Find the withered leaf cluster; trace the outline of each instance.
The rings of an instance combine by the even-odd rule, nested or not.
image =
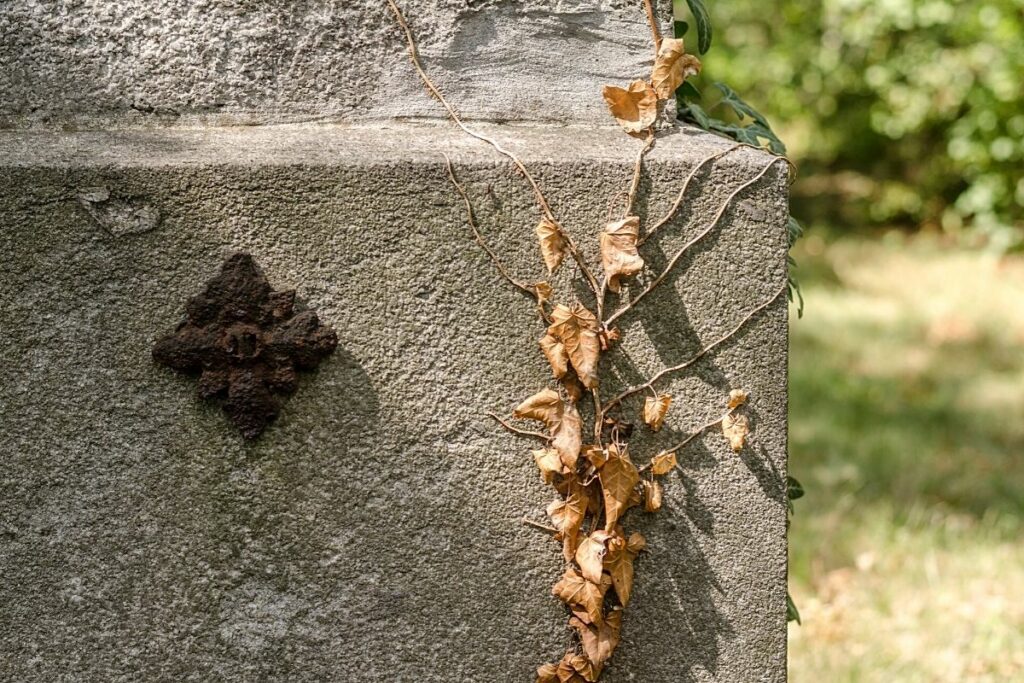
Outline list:
[[[569,608],[569,626],[577,636],[577,645],[558,662],[544,665],[537,670],[537,681],[596,681],[620,641],[624,610],[630,601],[634,579],[634,562],[647,543],[640,533],[627,534],[621,522],[628,509],[640,505],[651,512],[661,507],[662,487],[654,478],[670,471],[676,465],[675,454],[661,454],[651,461],[650,474],[644,478],[630,457],[627,444],[617,438],[608,443],[583,444],[580,414],[576,406],[581,388],[596,388],[602,347],[598,340],[600,324],[595,316],[581,305],[568,306],[556,304],[551,311],[550,323],[539,345],[563,391],[545,388],[522,402],[512,413],[518,418],[535,420],[545,425],[550,445],[531,452],[543,480],[553,486],[558,495],[547,508],[556,541],[561,543],[566,570],[551,592]],[[658,401],[658,423],[664,420],[670,398]]]
[[[604,86],[603,96],[613,117],[626,132],[632,135],[640,135],[649,130],[657,120],[661,103],[672,98],[676,90],[687,78],[697,75],[701,69],[701,63],[696,56],[685,53],[683,39],[667,38],[662,40],[649,80],[636,79],[625,89],[615,86]]]

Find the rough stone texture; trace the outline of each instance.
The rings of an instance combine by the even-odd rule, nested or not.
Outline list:
[[[561,573],[559,545],[519,521],[525,514],[540,519],[552,493],[540,480],[526,443],[481,417],[485,410],[506,412],[550,379],[536,342],[542,329],[529,302],[505,284],[469,236],[461,206],[444,175],[440,151],[449,151],[475,203],[483,232],[516,274],[532,281],[543,274],[532,231],[537,215],[528,189],[504,159],[449,127],[395,125],[56,133],[10,132],[0,135],[0,431],[0,681],[528,681],[535,665],[559,657],[570,640],[563,608],[548,592]],[[720,412],[730,387],[750,390],[753,432],[749,448],[734,456],[719,433],[707,433],[681,456],[685,474],[668,475],[664,510],[654,516],[631,511],[625,525],[648,536],[620,645],[602,681],[773,683],[785,680],[786,303],[783,296],[733,340],[664,387],[678,397],[661,434],[632,440],[638,462]],[[193,380],[153,364],[149,349],[183,314],[183,302],[216,273],[226,253],[251,252],[276,288],[291,288],[339,334],[339,344],[258,441],[245,443],[216,406],[197,399]],[[783,163],[747,193],[661,290],[623,320],[624,344],[604,361],[612,372],[609,391],[689,356],[782,288],[786,275],[786,185]],[[592,260],[610,200],[626,184],[638,143],[615,130],[507,126],[488,130],[521,153]],[[728,191],[771,161],[765,154],[744,149],[717,162],[709,179],[698,182],[675,223],[642,249],[654,269],[705,222]],[[665,136],[653,150],[638,205],[642,215],[661,215],[694,162],[725,141],[684,129]],[[140,228],[132,211],[95,214],[85,205],[94,200],[146,208],[161,218]],[[556,287],[568,297],[568,267]]]
[[[284,3],[241,0],[7,0],[0,4],[0,127],[89,127],[259,123],[310,120],[357,120],[442,116],[442,109],[425,95],[405,52],[404,38],[383,0],[290,0]],[[653,56],[650,33],[640,0],[399,0],[417,37],[427,70],[467,119],[607,122],[600,86],[648,76]],[[670,27],[670,0],[659,0],[665,27]]]

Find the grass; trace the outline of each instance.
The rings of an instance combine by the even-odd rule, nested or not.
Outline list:
[[[790,625],[790,680],[794,683],[944,683],[1024,681],[1024,261],[943,247],[925,238],[829,239],[811,234],[796,252],[808,307],[805,319],[792,323],[791,390],[791,470],[808,492],[798,502],[791,532],[791,590],[803,616],[804,626]]]

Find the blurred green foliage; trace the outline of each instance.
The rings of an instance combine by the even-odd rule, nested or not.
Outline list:
[[[699,103],[714,116],[724,116],[710,83],[724,81],[766,116],[787,143],[791,157],[801,168],[801,181],[794,189],[794,214],[863,228],[875,224],[901,224],[941,229],[1006,249],[1022,245],[1024,230],[1024,0],[955,1],[946,0],[708,0],[715,35],[713,48],[703,57],[704,71],[697,84],[705,98]],[[677,16],[693,23],[685,2],[677,2]],[[685,36],[692,50],[697,45],[695,30]]]

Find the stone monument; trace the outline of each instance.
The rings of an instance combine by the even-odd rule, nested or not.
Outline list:
[[[537,665],[560,657],[570,640],[564,607],[549,591],[561,573],[562,557],[547,535],[520,520],[539,517],[553,494],[539,477],[527,444],[485,417],[488,410],[506,414],[551,377],[536,347],[538,317],[531,303],[502,280],[469,234],[463,205],[448,180],[441,152],[449,154],[474,202],[481,229],[511,271],[539,280],[533,196],[505,158],[453,126],[421,86],[386,3],[134,0],[46,3],[16,0],[0,4],[0,449],[0,679],[15,681],[532,681]],[[662,433],[636,436],[635,446],[651,451],[665,434],[685,434],[714,416],[733,387],[750,391],[751,436],[738,455],[711,429],[680,453],[681,471],[666,476],[664,510],[629,522],[647,536],[620,644],[601,681],[768,683],[785,681],[787,308],[782,296],[734,337],[664,386],[677,397]],[[648,74],[653,55],[643,3],[624,0],[404,0],[427,70],[465,117],[523,159],[591,257],[610,201],[629,179],[640,143],[619,131],[601,99],[601,87]],[[195,380],[153,362],[152,347],[184,318],[186,305],[237,251],[251,254],[275,290],[296,290],[297,303],[337,333],[337,349],[299,379],[300,386],[258,438],[244,440],[217,404],[197,397]],[[692,355],[785,285],[787,180],[781,163],[740,197],[646,305],[658,314],[622,318],[625,344],[606,359],[620,388]],[[749,148],[724,157],[696,176],[684,208],[643,253],[654,270],[770,157]],[[643,215],[662,215],[695,163],[729,142],[685,126],[662,134],[645,162],[637,207]],[[671,9],[666,1],[657,8],[668,27]]]

